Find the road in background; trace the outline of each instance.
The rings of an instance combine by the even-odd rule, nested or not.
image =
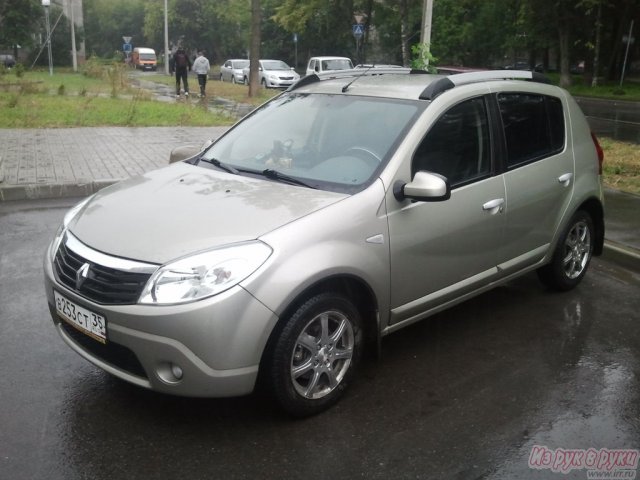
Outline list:
[[[610,138],[631,143],[640,144],[640,102],[616,101],[581,97],[576,98],[591,127],[596,135]]]

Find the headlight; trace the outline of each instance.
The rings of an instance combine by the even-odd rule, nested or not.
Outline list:
[[[59,227],[50,246],[51,249],[50,252],[52,259],[57,251],[57,250],[67,228],[71,221],[77,216],[80,211],[89,201],[93,196],[92,195],[79,203],[70,209],[65,215],[62,223]]]
[[[220,293],[236,285],[253,273],[265,262],[272,252],[271,248],[261,242],[250,242],[221,248],[189,256],[160,267],[152,276],[147,283],[141,295],[139,303],[160,305],[185,303],[203,299]]]

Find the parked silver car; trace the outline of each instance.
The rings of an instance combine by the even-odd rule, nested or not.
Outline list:
[[[244,76],[243,69],[249,66],[249,59],[228,59],[220,68],[220,73],[219,77],[220,81],[227,81],[240,84],[244,82]]]
[[[566,91],[545,83],[535,72],[493,71],[444,76],[395,69],[307,77],[245,118],[197,156],[106,188],[69,211],[47,252],[44,264],[46,293],[55,327],[66,344],[92,363],[118,377],[145,388],[178,395],[214,397],[249,394],[260,380],[284,409],[297,416],[318,413],[336,402],[355,378],[364,349],[378,349],[381,337],[534,270],[545,284],[561,291],[573,288],[583,279],[592,257],[602,252],[604,229],[601,182],[602,152],[579,107]]]
[[[285,88],[291,86],[300,79],[300,75],[291,67],[281,60],[259,60],[259,81],[262,86],[266,88]],[[243,71],[244,84],[249,84],[249,65]]]

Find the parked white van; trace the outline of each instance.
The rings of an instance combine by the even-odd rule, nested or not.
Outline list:
[[[135,69],[150,70],[156,71],[157,67],[157,59],[155,51],[150,48],[138,47],[133,50],[132,57],[132,64]]]
[[[354,68],[352,62],[348,57],[324,56],[313,57],[309,60],[306,71],[306,75],[314,73],[321,73],[336,70],[346,70]]]

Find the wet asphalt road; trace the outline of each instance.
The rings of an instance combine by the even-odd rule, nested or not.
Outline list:
[[[606,100],[583,97],[576,98],[592,129],[596,135],[630,143],[640,144],[640,102]]]
[[[0,203],[0,479],[252,479],[256,478],[409,479],[587,479],[584,469],[566,475],[528,469],[527,462],[533,444],[557,448],[640,448],[640,276],[597,258],[581,287],[564,295],[546,292],[532,274],[384,339],[382,361],[365,363],[361,378],[337,407],[312,419],[292,420],[282,415],[264,399],[255,396],[218,400],[177,398],[153,393],[124,383],[95,368],[66,347],[53,328],[43,294],[41,264],[44,248],[73,199]]]

